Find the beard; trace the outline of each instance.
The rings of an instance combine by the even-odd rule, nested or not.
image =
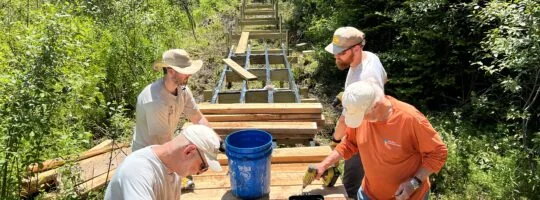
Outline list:
[[[350,62],[346,62],[341,60],[336,60],[336,64],[339,70],[343,71],[344,70],[350,67]]]
[[[338,68],[338,69],[342,71],[349,68],[351,63],[352,63],[354,58],[352,52],[349,56],[343,59],[336,59],[335,61]]]

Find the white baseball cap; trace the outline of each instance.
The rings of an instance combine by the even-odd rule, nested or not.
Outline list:
[[[363,120],[365,113],[369,111],[374,103],[376,99],[377,93],[376,88],[377,86],[370,82],[364,81],[360,81],[349,85],[345,90],[342,99],[343,99],[342,103],[344,110],[345,124],[349,127],[356,128],[360,125]]]
[[[217,172],[222,171],[222,169],[219,162],[218,163],[217,155],[219,151],[220,143],[220,139],[214,131],[214,130],[206,126],[202,125],[191,125],[184,129],[181,133],[203,153],[207,163],[208,163],[210,169]]]

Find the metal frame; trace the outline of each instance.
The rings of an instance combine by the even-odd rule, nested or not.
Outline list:
[[[227,64],[224,64],[224,67],[222,72],[220,76],[220,81],[219,79],[218,84],[214,89],[214,93],[211,100],[211,103],[214,104],[218,101],[217,100],[219,93],[224,81],[226,76],[225,76],[228,69],[228,68]],[[229,53],[227,58],[231,58],[231,56],[233,53],[233,46],[230,47]]]
[[[260,77],[256,80],[263,82],[265,89],[249,89],[249,81],[236,77],[231,76],[231,81],[227,78],[232,71],[229,66],[225,64],[217,85],[214,89],[211,98],[211,103],[214,104],[219,102],[230,103],[266,102],[268,103],[281,102],[300,103],[301,99],[299,90],[296,84],[288,57],[289,53],[288,46],[288,30],[281,30],[281,18],[277,10],[279,5],[277,0],[271,0],[271,5],[275,12],[275,17],[278,21],[278,25],[279,33],[285,33],[285,38],[278,38],[281,49],[270,54],[269,49],[269,44],[265,41],[263,51],[254,51],[259,53],[253,54],[252,50],[253,46],[248,43],[247,52],[240,54],[235,54],[233,49],[238,48],[233,45],[229,51],[228,57],[238,63],[244,62],[244,69],[249,70],[252,64],[264,65],[264,68],[255,68]],[[223,87],[226,81],[233,82],[242,82],[241,89],[231,90]],[[273,81],[280,81],[281,85],[284,80],[289,82],[288,88],[279,88],[279,85],[273,86]],[[241,20],[245,18],[244,12],[246,7],[247,0],[241,0]],[[273,64],[284,65],[284,68],[271,69]],[[272,74],[276,70],[284,70],[278,74]],[[274,80],[271,78],[278,78]]]
[[[282,49],[284,61],[285,65],[288,70],[289,80],[289,88],[294,92],[295,98],[297,103],[300,103],[300,97],[297,86],[294,79],[290,65],[288,61],[287,56],[286,45],[282,44]]]
[[[266,76],[266,85],[268,92],[268,103],[274,103],[273,88],[268,88],[272,85],[271,78],[271,74],[269,58],[268,50],[268,46],[266,42],[264,43],[265,53],[265,58]]]
[[[240,103],[245,103],[245,97],[247,89],[248,82],[247,80],[243,80],[241,93],[240,98]],[[246,59],[244,69],[248,70],[249,69],[250,59],[249,59],[251,52],[251,45],[248,44],[248,46],[246,54]]]

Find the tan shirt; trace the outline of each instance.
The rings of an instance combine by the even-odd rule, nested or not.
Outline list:
[[[160,79],[145,87],[138,97],[136,109],[136,125],[134,129],[134,133],[132,145],[132,152],[150,145],[154,145],[163,144],[169,141],[174,137],[174,133],[177,128],[182,113],[189,117],[197,114],[198,109],[196,103],[190,90],[188,87],[178,88],[177,96],[173,95],[166,90],[163,79]]]

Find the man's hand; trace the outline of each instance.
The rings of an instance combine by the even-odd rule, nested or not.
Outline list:
[[[317,173],[315,177],[316,180],[319,180],[324,172],[325,170],[326,172],[327,166],[325,164],[321,163],[316,163],[318,164],[315,164],[317,171]]]
[[[337,113],[341,113],[343,109],[342,102],[342,98],[343,92],[340,92],[335,98],[332,103],[332,106]]]
[[[408,179],[408,180],[400,184],[399,188],[398,189],[395,194],[396,200],[405,200],[409,198],[414,192],[415,190],[412,185],[410,181],[410,179]]]

